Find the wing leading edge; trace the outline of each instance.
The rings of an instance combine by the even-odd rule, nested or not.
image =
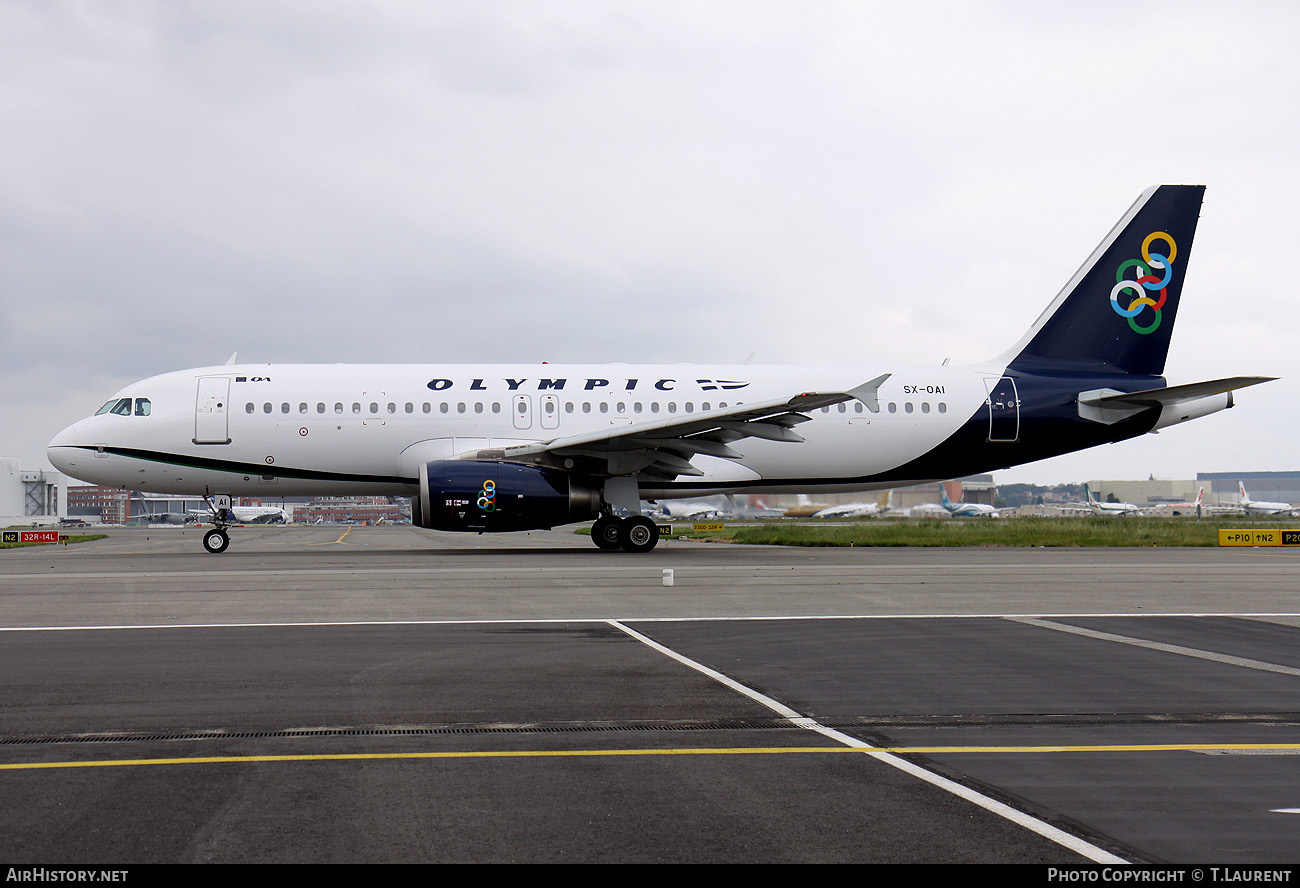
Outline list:
[[[802,443],[804,439],[793,428],[811,419],[807,412],[851,400],[859,400],[872,413],[880,412],[878,389],[892,374],[886,373],[844,392],[804,392],[788,398],[752,403],[741,403],[725,408],[623,426],[519,446],[462,453],[457,458],[563,464],[568,469],[584,462],[583,471],[604,476],[640,476],[660,480],[672,480],[679,476],[701,476],[705,473],[691,464],[691,459],[700,454],[736,461],[744,456],[729,445],[749,437],[788,443]]]

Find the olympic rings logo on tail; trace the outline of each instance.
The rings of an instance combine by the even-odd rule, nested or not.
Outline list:
[[[1153,232],[1144,239],[1141,249],[1142,259],[1131,259],[1120,265],[1116,273],[1116,284],[1110,293],[1111,308],[1120,316],[1126,318],[1131,328],[1139,334],[1150,334],[1160,327],[1162,317],[1161,310],[1166,301],[1168,284],[1172,276],[1172,266],[1177,254],[1176,244],[1171,236],[1164,232]],[[1153,317],[1149,324],[1143,326],[1136,321],[1137,316],[1148,306],[1152,309]],[[1168,246],[1168,255],[1149,252],[1154,240],[1163,240]],[[1129,290],[1137,295],[1128,304],[1127,309],[1121,307],[1119,299],[1121,292]],[[1137,268],[1137,280],[1128,280],[1123,276],[1131,268]],[[1159,299],[1153,299],[1147,292],[1159,291]],[[1164,271],[1162,277],[1153,274],[1152,269]]]
[[[491,480],[485,480],[479,494],[477,501],[478,508],[486,513],[490,513],[496,510],[495,494],[496,488],[495,482]]]

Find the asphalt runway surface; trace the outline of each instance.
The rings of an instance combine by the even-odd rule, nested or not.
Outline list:
[[[198,530],[118,529],[97,543],[0,551],[0,863],[199,862],[1058,862],[1291,863],[1300,859],[1300,553],[1261,549],[790,549],[665,541],[648,556],[603,552],[568,531],[470,538],[407,528],[257,527],[236,530],[227,554],[204,554]]]

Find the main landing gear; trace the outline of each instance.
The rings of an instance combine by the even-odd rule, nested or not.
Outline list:
[[[639,515],[626,518],[619,518],[608,515],[601,515],[593,525],[591,534],[594,543],[600,548],[606,550],[620,549],[635,553],[648,552],[655,548],[659,539],[658,526],[650,519]]]

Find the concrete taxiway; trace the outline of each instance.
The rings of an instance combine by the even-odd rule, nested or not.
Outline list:
[[[405,528],[269,527],[238,530],[226,555],[203,554],[197,531],[168,528],[115,530],[102,542],[0,552],[0,861],[15,862],[286,861],[1066,861],[1292,862],[1298,853],[1300,728],[1300,557],[1273,550],[980,550],[792,549],[666,542],[647,556],[602,552],[568,532],[470,538]]]

